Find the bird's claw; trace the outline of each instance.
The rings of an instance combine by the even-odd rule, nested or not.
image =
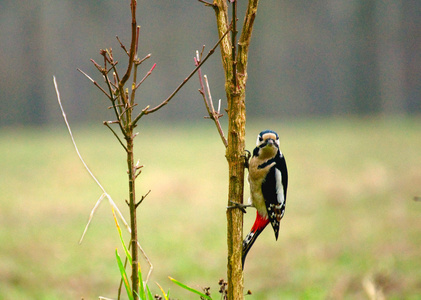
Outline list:
[[[243,204],[235,202],[230,200],[229,202],[233,204],[232,206],[227,206],[227,209],[231,209],[236,208],[240,209],[243,213],[247,213],[246,208],[251,206],[249,205]]]
[[[245,161],[244,163],[244,167],[247,168],[249,167],[249,161],[251,157],[251,155],[250,151],[246,150],[244,150],[245,153],[241,156],[244,157]]]

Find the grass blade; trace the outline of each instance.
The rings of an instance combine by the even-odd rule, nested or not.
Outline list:
[[[140,264],[139,262],[138,265],[138,269],[139,283],[140,287],[139,291],[142,299],[146,299],[146,295],[145,293],[143,280],[142,275]]]
[[[119,235],[121,243],[123,247],[127,258],[128,258],[130,265],[132,264],[132,258],[124,242],[122,235],[121,229],[118,222],[114,209],[113,207],[112,210],[113,215],[116,225]]]
[[[154,300],[154,298],[150,290],[148,285],[146,285],[147,293],[148,300]]]
[[[162,287],[157,283],[156,283],[160,289],[163,295],[165,300],[168,300],[168,297]]]
[[[169,277],[169,279],[181,287],[185,289],[202,297],[209,300],[212,300],[212,298],[207,295],[188,286],[182,283],[171,277]]]
[[[117,248],[115,252],[116,254],[116,256],[117,262],[123,282],[125,286],[127,294],[130,300],[134,300],[128,279],[127,274],[125,270],[124,266],[118,253]]]

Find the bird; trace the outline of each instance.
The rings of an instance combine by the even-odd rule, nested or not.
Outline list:
[[[285,212],[288,181],[288,172],[285,158],[280,149],[279,135],[274,131],[270,130],[264,130],[258,134],[256,144],[250,159],[246,158],[245,166],[248,168],[248,179],[250,187],[250,192],[249,205],[239,205],[243,207],[255,207],[257,212],[254,224],[249,232],[243,241],[242,254],[242,264],[243,270],[246,257],[249,251],[259,235],[266,227],[270,222],[274,231],[276,241],[278,238],[280,222],[283,217]]]

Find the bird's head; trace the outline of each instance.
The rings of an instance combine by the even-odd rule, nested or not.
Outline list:
[[[259,147],[259,155],[261,155],[269,157],[273,157],[278,151],[280,145],[279,142],[279,137],[277,133],[271,130],[265,130],[261,132],[260,132],[257,138],[256,145],[258,149]]]

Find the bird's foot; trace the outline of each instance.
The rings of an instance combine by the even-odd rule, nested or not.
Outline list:
[[[243,213],[247,213],[246,209],[247,207],[251,207],[251,205],[243,204],[235,202],[230,200],[229,202],[233,204],[234,205],[228,206],[227,205],[227,209],[231,209],[236,208],[240,209]]]

